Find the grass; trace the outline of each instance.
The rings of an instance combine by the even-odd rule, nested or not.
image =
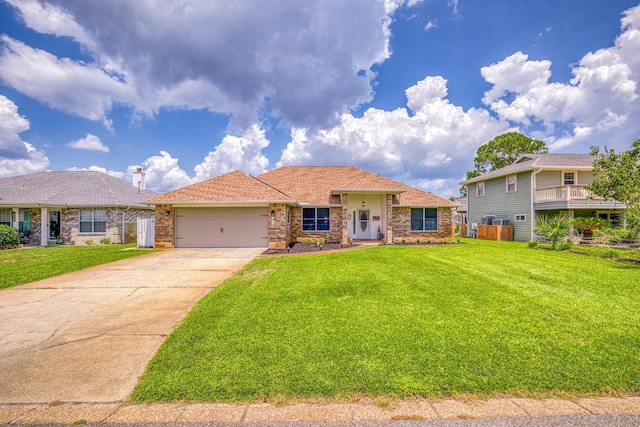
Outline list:
[[[132,257],[150,252],[152,250],[124,250],[135,248],[136,244],[126,245],[80,246],[61,246],[28,248],[5,250],[0,251],[0,289],[3,289],[20,285],[97,265]]]
[[[260,258],[201,300],[159,350],[130,398],[135,401],[181,401],[228,402],[264,399],[283,401],[310,398],[348,399],[354,396],[392,397],[477,395],[486,396],[505,394],[524,396],[613,394],[640,391],[640,266],[564,252],[533,250],[520,243],[469,240],[460,245],[406,246],[383,246],[357,251],[300,257]]]

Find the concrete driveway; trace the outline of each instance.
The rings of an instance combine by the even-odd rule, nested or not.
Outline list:
[[[264,249],[173,249],[140,256],[0,291],[0,403],[101,402],[117,402],[128,398],[146,366],[168,334],[176,327],[198,300],[261,253]]]

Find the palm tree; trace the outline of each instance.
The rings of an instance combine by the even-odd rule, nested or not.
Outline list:
[[[536,217],[534,229],[536,233],[539,233],[551,242],[551,248],[555,249],[558,241],[568,236],[572,226],[573,221],[569,217],[563,216],[558,216],[548,217],[543,215]]]
[[[596,217],[578,217],[573,220],[573,226],[582,231],[583,237],[593,237],[593,231],[596,230],[608,227],[611,224],[607,220]]]

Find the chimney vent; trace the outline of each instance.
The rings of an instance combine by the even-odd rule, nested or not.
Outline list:
[[[141,167],[137,167],[135,172],[132,174],[133,178],[133,185],[138,189],[138,193],[142,190],[146,190],[145,183],[145,172],[143,172]]]

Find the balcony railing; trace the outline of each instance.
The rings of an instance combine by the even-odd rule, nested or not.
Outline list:
[[[560,201],[583,200],[604,200],[602,197],[595,195],[590,191],[585,188],[585,186],[577,185],[568,185],[564,186],[550,187],[535,190],[535,202],[538,203]]]
[[[467,210],[467,198],[465,197],[459,197],[455,199],[455,202],[458,206],[458,210],[465,211]]]

